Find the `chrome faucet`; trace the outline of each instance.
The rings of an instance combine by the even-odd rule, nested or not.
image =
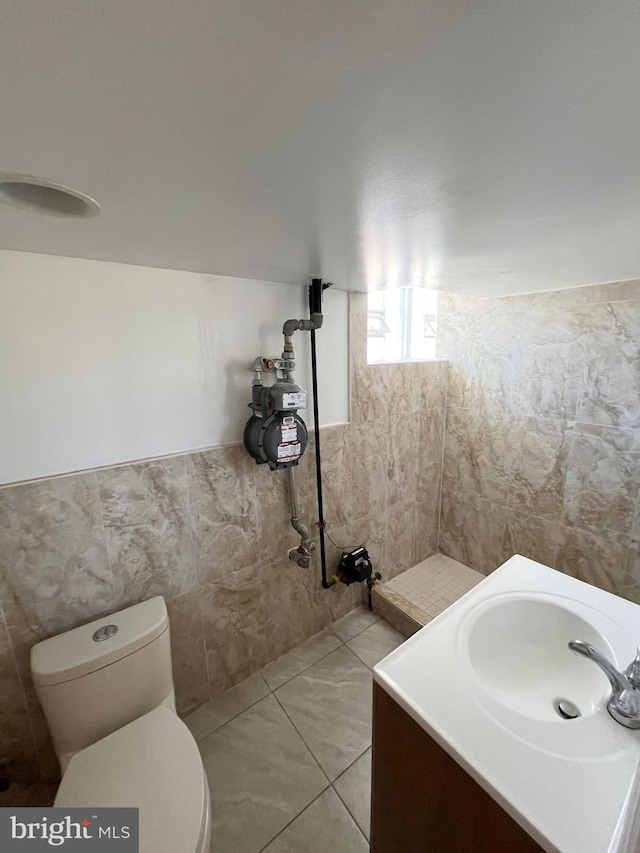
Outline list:
[[[613,690],[607,705],[607,709],[614,720],[624,726],[633,729],[640,729],[640,646],[633,662],[628,666],[624,673],[620,673],[606,657],[590,644],[581,640],[573,640],[568,643],[569,648],[574,652],[590,659],[601,669],[608,679]]]

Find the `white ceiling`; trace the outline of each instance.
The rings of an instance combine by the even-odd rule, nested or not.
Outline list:
[[[640,276],[640,4],[635,0],[137,0],[3,0],[0,9],[0,171],[33,174],[75,187],[99,200],[103,213],[90,220],[61,219],[0,205],[0,247],[284,282],[305,282],[315,274],[351,290],[412,283],[485,295],[552,289]]]

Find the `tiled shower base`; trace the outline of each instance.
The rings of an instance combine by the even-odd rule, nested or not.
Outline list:
[[[421,628],[481,581],[485,576],[442,554],[435,554],[388,582],[376,585],[372,591],[372,609],[405,636],[410,636]]]

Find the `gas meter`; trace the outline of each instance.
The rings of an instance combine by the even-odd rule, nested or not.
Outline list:
[[[268,464],[272,471],[297,465],[307,445],[308,435],[306,425],[296,411],[307,407],[307,392],[291,381],[278,381],[270,386],[263,385],[260,381],[261,370],[273,370],[274,360],[260,358],[261,368],[254,367],[256,377],[252,389],[252,401],[249,405],[253,412],[244,429],[244,445],[249,454],[256,460],[257,464]]]

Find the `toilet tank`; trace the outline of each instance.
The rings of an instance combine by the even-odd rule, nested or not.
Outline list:
[[[63,774],[72,755],[163,704],[175,712],[175,700],[171,660],[169,621],[164,599],[159,596],[39,643],[31,649],[31,670],[36,690],[50,730]]]

